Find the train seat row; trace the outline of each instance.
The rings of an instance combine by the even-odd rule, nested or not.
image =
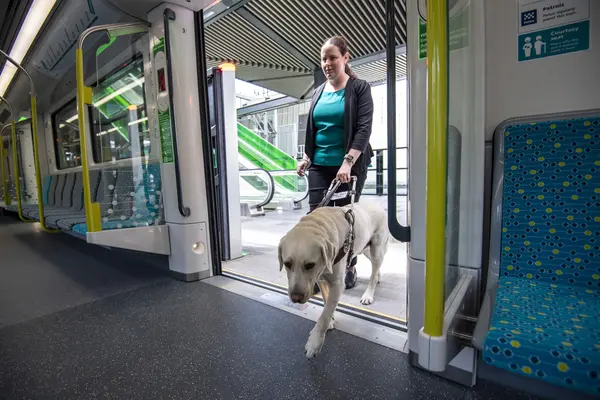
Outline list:
[[[143,163],[131,166],[90,170],[90,183],[92,202],[99,203],[103,230],[130,228],[164,223],[164,214],[162,201],[160,163]],[[62,230],[80,236],[86,236],[87,230],[83,194],[82,171],[76,171],[46,176],[43,182],[43,198],[45,222],[48,227]],[[24,204],[22,208],[24,217],[40,221],[38,204]],[[5,209],[17,212],[18,207],[15,201]]]

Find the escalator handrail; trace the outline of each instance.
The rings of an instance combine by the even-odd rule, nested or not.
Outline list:
[[[275,189],[275,185],[274,180],[271,174],[266,170],[262,168],[255,168],[251,169],[247,169],[239,170],[241,179],[241,172],[263,172],[267,175],[268,179],[268,183],[269,189],[268,187],[267,195],[264,200],[256,205],[257,208],[261,208],[270,203],[274,197]]]
[[[306,184],[306,189],[303,193],[301,198],[297,199],[293,199],[291,200],[295,203],[299,203],[303,201],[307,198],[309,194],[308,183],[308,179],[306,175],[302,177],[307,181]],[[271,173],[276,172],[274,173],[283,172],[292,172],[296,175],[296,170],[273,170],[269,171]]]
[[[171,119],[173,146],[176,188],[177,193],[178,209],[181,216],[185,218],[190,216],[191,212],[190,208],[185,206],[183,199],[183,192],[181,182],[181,177],[179,165],[179,158],[177,134],[173,96],[173,85],[170,38],[169,25],[169,20],[175,20],[176,16],[174,11],[169,8],[166,8],[163,13],[164,29],[165,40],[164,41],[165,45],[166,65],[167,75],[168,95]]]

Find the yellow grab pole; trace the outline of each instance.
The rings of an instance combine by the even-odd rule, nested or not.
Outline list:
[[[78,120],[81,152],[82,173],[84,193],[84,200],[87,228],[87,232],[97,232],[102,230],[100,214],[100,207],[99,203],[93,203],[91,196],[91,188],[89,174],[89,167],[87,149],[87,139],[85,119],[85,108],[92,103],[92,92],[91,88],[84,85],[83,65],[83,49],[78,47],[76,50],[76,71],[77,93]]]
[[[14,119],[12,120],[11,127],[12,148],[13,152],[13,168],[15,176],[15,185],[17,202],[18,212],[19,218],[24,222],[36,222],[35,220],[31,220],[27,218],[23,215],[22,200],[21,195],[20,178],[18,157],[17,142],[16,129],[16,125]]]
[[[5,125],[0,132],[0,170],[2,181],[3,191],[4,205],[11,205],[11,199],[8,191],[6,171],[5,170],[5,164],[4,143],[2,134],[1,134],[8,125]]]
[[[34,164],[36,179],[36,184],[40,224],[43,230],[50,233],[60,232],[60,230],[51,229],[46,226],[45,221],[43,198],[42,183],[40,166],[38,141],[37,118],[37,107],[35,94],[32,90],[31,97],[31,110],[32,130],[34,154]]]
[[[427,57],[428,61],[427,114],[427,165],[426,198],[426,257],[425,280],[425,304],[424,333],[433,337],[439,337],[443,335],[445,272],[445,252],[446,242],[445,238],[447,181],[447,152],[448,100],[448,45],[447,30],[448,24],[447,1],[427,0]]]
[[[8,206],[12,204],[12,200],[8,192],[7,179],[5,168],[5,157],[8,157],[8,152],[4,156],[4,144],[1,133],[8,127],[7,123],[0,131],[0,151],[1,173],[3,185],[4,200],[4,204]],[[0,96],[0,101],[6,104],[9,110],[12,119],[14,122],[15,115],[14,117],[12,105],[2,96]]]
[[[56,230],[49,228],[45,225],[44,208],[42,194],[39,158],[37,131],[37,121],[36,98],[35,86],[32,78],[26,69],[8,55],[4,51],[0,50],[0,54],[4,56],[7,60],[23,73],[28,78],[30,85],[31,111],[32,127],[34,154],[34,163],[36,175],[36,179],[38,198],[38,208],[40,216],[40,224],[43,230],[50,233],[60,232],[60,230]],[[16,149],[16,143],[13,143],[13,148]],[[13,140],[15,140],[16,135],[13,135]],[[19,191],[17,189],[18,195],[20,197]],[[23,219],[21,213],[20,214],[21,219]],[[17,183],[18,181],[18,173],[17,175]]]

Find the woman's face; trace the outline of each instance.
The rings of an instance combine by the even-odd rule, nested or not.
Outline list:
[[[343,75],[345,71],[345,66],[349,58],[348,54],[342,56],[338,47],[332,44],[327,44],[322,47],[321,52],[321,66],[326,78],[329,80],[335,80]]]

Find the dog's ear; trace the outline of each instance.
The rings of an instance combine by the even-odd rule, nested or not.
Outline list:
[[[285,238],[285,235],[280,241],[279,245],[278,246],[278,256],[280,271],[282,271],[283,267],[282,249],[282,245]]]
[[[323,260],[325,264],[325,271],[330,274],[333,273],[333,263],[336,252],[335,245],[334,247],[330,240],[324,239],[321,245],[321,253]]]

